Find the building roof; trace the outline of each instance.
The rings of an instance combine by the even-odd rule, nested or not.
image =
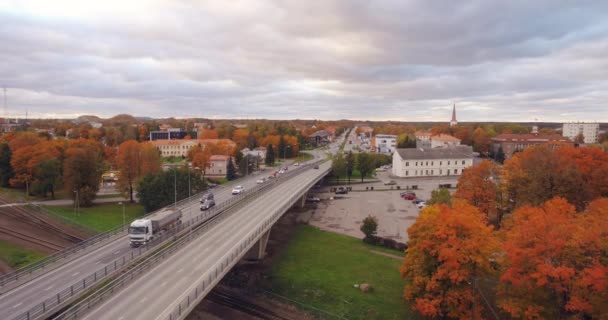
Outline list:
[[[236,145],[237,144],[233,141],[229,139],[199,139],[197,140],[204,144],[211,143],[216,144],[221,142],[228,143],[232,145]]]
[[[157,140],[150,141],[148,142],[154,145],[154,146],[167,145],[177,145],[190,144],[195,145],[201,143],[197,140],[191,140],[171,139],[172,140],[164,139],[161,139]]]
[[[322,138],[328,137],[330,135],[327,131],[323,130],[318,130],[309,136],[309,138],[321,137]]]
[[[431,140],[441,141],[448,142],[460,142],[461,140],[457,138],[450,135],[444,134],[438,134],[440,135],[431,136]]]
[[[423,131],[416,131],[415,134],[416,137],[421,136],[431,136],[431,132]]]
[[[378,137],[382,138],[397,138],[397,135],[385,134],[377,134],[373,137],[378,138]]]
[[[441,148],[418,148],[398,149],[396,150],[400,157],[405,160],[420,160],[447,159],[453,159],[472,158],[473,154],[473,150],[471,146],[453,146],[455,147]]]
[[[226,161],[230,158],[229,156],[221,155],[213,155],[211,156],[210,157],[210,161]]]
[[[501,134],[492,138],[491,140],[497,142],[505,142],[509,141],[520,142],[571,142],[571,140],[558,134]]]
[[[360,127],[359,128],[360,132],[365,132],[363,133],[371,132],[369,133],[373,132],[374,129],[372,127],[366,126],[362,126]]]

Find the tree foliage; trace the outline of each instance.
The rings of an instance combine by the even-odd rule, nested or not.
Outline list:
[[[336,179],[338,179],[342,176],[346,176],[346,162],[344,157],[342,153],[338,153],[333,157],[332,166],[332,175],[336,177]]]
[[[365,237],[365,241],[369,240],[372,236],[376,235],[377,231],[378,224],[378,220],[375,216],[369,215],[363,220],[360,230],[364,233]]]
[[[492,161],[484,160],[478,164],[463,170],[463,172],[458,181],[458,186],[453,198],[465,200],[472,205],[478,208],[481,212],[485,214],[489,222],[500,223],[502,211],[498,210],[500,203],[497,201],[499,196],[498,178],[499,174],[497,166]]]
[[[131,202],[133,202],[133,194],[134,188],[140,179],[147,174],[161,171],[161,160],[158,152],[154,146],[148,143],[139,143],[134,140],[129,140],[122,143],[119,147],[116,159],[117,166],[120,173],[118,181],[118,188],[122,191],[127,193]]]
[[[397,138],[397,148],[416,148],[416,138],[410,134],[406,133],[401,133]]]
[[[273,146],[272,144],[268,144],[266,150],[265,164],[268,166],[274,165],[275,161]]]
[[[233,180],[237,178],[236,174],[236,170],[232,157],[229,157],[226,171],[227,169],[226,177],[229,181]]]
[[[514,212],[512,220],[507,222],[505,248],[506,257],[499,293],[501,308],[515,318],[538,318],[555,319],[574,318],[581,319],[600,318],[608,314],[608,259],[606,255],[608,248],[608,199],[599,199],[591,203],[585,212],[577,213],[575,207],[562,198],[557,197],[546,202],[540,207],[523,206]]]
[[[7,143],[0,143],[0,187],[9,187],[9,181],[13,176],[13,169],[11,165],[12,151]]]
[[[189,173],[184,169],[173,169],[175,170],[162,171],[146,175],[139,182],[137,186],[139,203],[143,205],[146,212],[150,212],[172,204],[174,203],[175,195],[177,195],[177,201],[187,198],[189,194],[189,181],[190,183],[191,193],[195,194],[203,191],[207,188],[200,172],[192,171]]]
[[[452,201],[452,197],[450,191],[446,188],[440,188],[433,190],[431,193],[431,197],[427,202],[427,204],[431,205],[440,204],[444,204],[450,206],[451,206]]]
[[[461,200],[454,200],[452,208],[445,205],[436,205],[428,207],[423,210],[414,224],[408,230],[409,238],[407,253],[400,270],[402,277],[407,280],[405,288],[405,299],[412,303],[412,308],[426,317],[463,319],[471,317],[473,305],[475,312],[475,318],[480,318],[485,306],[482,302],[478,292],[474,287],[475,278],[495,273],[495,267],[491,260],[500,252],[499,243],[490,226],[486,225],[484,215],[475,207]]]
[[[370,175],[373,171],[375,167],[375,162],[373,156],[367,153],[359,153],[356,158],[356,165],[358,170],[359,170],[361,177],[361,182],[363,182],[364,177],[366,177]]]
[[[101,181],[102,165],[102,154],[96,149],[89,147],[82,147],[74,146],[66,150],[66,158],[63,165],[63,173],[64,187],[68,193],[73,195],[75,200],[78,195],[78,201],[81,206],[90,206],[97,193]]]

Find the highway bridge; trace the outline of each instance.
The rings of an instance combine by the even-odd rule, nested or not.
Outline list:
[[[304,201],[307,191],[329,172],[331,162],[327,161],[314,170],[311,166],[302,166],[299,170],[290,169],[289,174],[266,186],[256,185],[255,181],[259,176],[250,176],[236,182],[248,189],[251,196],[232,196],[230,192],[231,186],[221,187],[215,191],[217,206],[212,211],[200,213],[198,195],[177,203],[184,213],[184,226],[190,227],[191,236],[178,242],[181,247],[173,251],[170,258],[162,261],[155,255],[155,247],[131,249],[125,231],[118,231],[88,246],[52,263],[29,274],[23,274],[18,277],[1,279],[0,319],[42,319],[57,315],[59,310],[72,303],[85,292],[90,293],[99,288],[99,284],[122,271],[134,262],[143,261],[149,267],[157,263],[152,270],[147,270],[145,278],[136,278],[129,282],[121,280],[122,291],[90,295],[98,300],[85,306],[78,303],[60,317],[80,317],[85,313],[91,319],[150,319],[155,312],[169,319],[176,319],[185,316],[223,276],[237,262],[247,254],[251,257],[262,258],[270,228],[279,217],[298,201]],[[138,303],[155,306],[154,312],[146,313],[139,312],[130,313],[136,304],[122,303],[139,297]],[[198,228],[204,214],[221,211],[213,222],[203,225],[203,229]],[[141,279],[150,279],[151,276],[167,279],[154,284],[150,283],[142,286]],[[315,162],[326,157],[325,152],[315,151]],[[166,244],[177,237],[163,239]],[[106,303],[117,298],[121,303]],[[143,299],[142,290],[149,292]],[[125,295],[134,297],[126,300]],[[149,252],[153,258],[146,258]],[[329,152],[337,150],[333,147]],[[177,278],[171,279],[170,274]]]

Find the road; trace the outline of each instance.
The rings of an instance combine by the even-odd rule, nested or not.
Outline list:
[[[56,269],[46,273],[31,281],[26,283],[3,294],[0,300],[0,319],[11,319],[23,313],[69,287],[73,284],[117,258],[130,254],[131,249],[129,244],[128,237],[125,235],[77,258]],[[184,214],[182,221],[186,222],[199,212],[200,203],[196,199],[180,207]],[[219,186],[213,189],[217,205],[233,197],[230,188]],[[240,184],[244,186],[246,190],[256,186],[255,180],[264,175],[260,173],[259,175],[252,175],[242,179]]]
[[[204,279],[210,274],[221,258],[228,255],[240,245],[255,228],[282,206],[288,203],[290,197],[303,191],[305,184],[318,178],[322,170],[331,166],[328,161],[321,166],[320,170],[309,169],[290,179],[279,187],[281,191],[275,190],[265,193],[231,215],[179,250],[170,257],[156,266],[96,307],[83,318],[92,320],[103,319],[167,319],[178,303]]]

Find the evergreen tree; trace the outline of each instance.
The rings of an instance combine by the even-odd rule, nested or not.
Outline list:
[[[277,155],[280,159],[283,155],[284,158],[286,156],[285,151],[286,153],[286,143],[283,135],[281,135],[280,138],[278,146],[278,153]]]
[[[505,155],[502,146],[500,146],[495,156],[495,160],[500,163],[503,164],[505,160]]]
[[[9,187],[9,179],[13,177],[13,170],[10,164],[11,159],[12,155],[11,151],[7,143],[2,143],[0,146],[0,186],[5,187]]]
[[[229,157],[227,166],[227,170],[226,179],[230,181],[236,179],[236,170],[233,162],[232,157]]]
[[[353,172],[355,165],[355,159],[353,154],[352,151],[349,151],[346,156],[346,173],[348,181],[348,183],[350,183],[350,179],[353,173]]]
[[[252,173],[254,171],[256,159],[250,155],[246,155],[240,160],[239,165],[239,172],[241,176],[245,176]]]
[[[268,144],[266,153],[265,164],[268,166],[270,166],[274,164],[274,153],[272,144]]]
[[[238,163],[240,167],[240,164],[242,160],[244,157],[243,153],[239,151],[237,151],[235,155],[235,163]]]

